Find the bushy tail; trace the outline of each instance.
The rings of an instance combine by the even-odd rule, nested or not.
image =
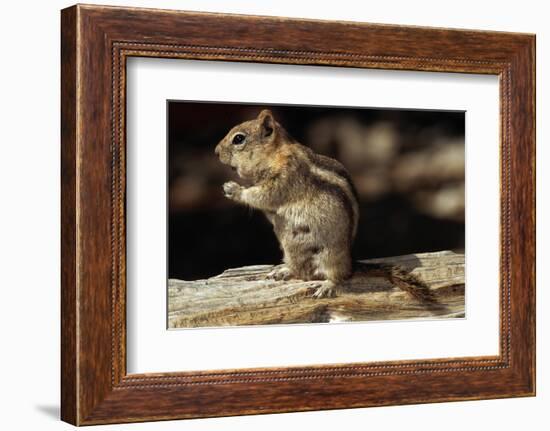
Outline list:
[[[358,272],[377,277],[384,277],[391,283],[420,301],[428,303],[435,303],[436,299],[434,294],[430,287],[416,276],[406,271],[401,267],[397,265],[354,262],[353,272]]]

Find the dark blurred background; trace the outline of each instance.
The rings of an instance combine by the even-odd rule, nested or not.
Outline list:
[[[203,278],[218,274],[228,268],[256,264],[279,263],[282,255],[270,224],[260,212],[233,203],[222,195],[222,184],[229,180],[238,180],[235,173],[220,163],[213,149],[230,129],[238,123],[254,118],[264,108],[271,109],[276,119],[294,138],[318,152],[337,159],[346,166],[353,178],[360,197],[360,222],[353,250],[354,259],[361,259],[440,250],[463,250],[465,237],[464,215],[465,117],[463,112],[273,105],[262,105],[168,101],[168,235],[169,277],[187,280]]]

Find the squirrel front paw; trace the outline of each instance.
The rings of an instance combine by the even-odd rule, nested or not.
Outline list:
[[[286,281],[291,279],[292,278],[292,274],[289,268],[285,265],[280,265],[267,274],[267,279],[272,279],[278,281]]]
[[[225,197],[232,199],[238,199],[243,188],[242,186],[237,183],[233,181],[231,181],[223,184],[223,190]]]

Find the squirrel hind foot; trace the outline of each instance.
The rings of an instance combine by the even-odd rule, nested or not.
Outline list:
[[[329,280],[327,280],[319,285],[316,290],[313,294],[312,297],[316,299],[325,298],[332,298],[337,296],[337,287],[335,283]]]

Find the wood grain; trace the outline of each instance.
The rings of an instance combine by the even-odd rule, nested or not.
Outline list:
[[[76,202],[76,134],[77,114],[76,107],[77,103],[76,94],[77,81],[76,70],[77,59],[76,40],[76,8],[67,9],[62,15],[61,26],[61,167],[61,252],[62,259],[61,272],[61,312],[62,316],[61,325],[61,361],[62,365],[61,380],[61,417],[72,423],[78,422],[78,398],[76,377],[78,373],[77,352],[77,271],[76,262],[77,256],[76,243],[76,235],[77,231],[76,220],[77,209]]]
[[[62,134],[62,419],[75,425],[368,406],[533,395],[535,390],[535,202],[534,86],[535,40],[534,35],[306,20],[78,5],[62,11]],[[501,225],[500,336],[500,355],[487,358],[446,358],[421,361],[331,365],[306,367],[127,375],[125,343],[125,148],[125,66],[128,56],[140,56],[227,61],[235,61],[494,74],[500,76],[501,134],[501,220],[494,220]]]
[[[311,297],[320,282],[299,280],[277,281],[268,278],[268,273],[274,269],[274,265],[260,265],[229,269],[218,275],[204,280],[185,281],[174,279],[168,279],[168,328],[177,328],[231,326],[275,324],[347,322],[377,320],[396,320],[426,318],[448,318],[465,317],[464,276],[464,255],[447,251],[365,260],[361,263],[390,265],[402,269],[424,283],[432,292],[434,300],[427,302],[415,298],[377,273],[356,271],[352,278],[342,285],[336,297],[319,299]]]

